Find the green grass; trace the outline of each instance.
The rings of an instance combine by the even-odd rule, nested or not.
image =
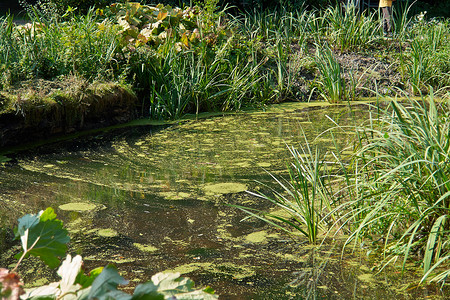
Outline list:
[[[374,127],[364,128],[361,141],[361,149],[356,152],[354,165],[359,167],[354,179],[360,182],[356,186],[361,196],[357,199],[359,207],[364,207],[359,214],[353,217],[354,224],[358,224],[349,240],[372,235],[382,237],[384,244],[382,251],[387,262],[402,259],[403,269],[410,257],[421,257],[424,277],[434,264],[448,255],[448,218],[450,199],[449,161],[450,157],[450,143],[448,139],[450,132],[450,117],[447,104],[437,104],[432,94],[421,101],[412,100],[404,104],[392,101],[390,109],[383,114],[382,119],[370,120]]]
[[[345,100],[349,100],[346,95],[347,95],[346,83],[343,77],[342,67],[336,59],[332,50],[327,47],[320,47],[319,45],[315,45],[317,49],[315,58],[316,65],[320,73],[320,77],[317,81],[319,93],[321,97],[331,103],[337,103],[341,102]]]

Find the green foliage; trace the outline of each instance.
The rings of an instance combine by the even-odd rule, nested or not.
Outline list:
[[[429,21],[425,21],[425,15],[423,14],[418,16],[410,23],[411,29],[409,33],[409,47],[408,51],[400,56],[401,68],[403,71],[403,76],[405,81],[409,82],[412,94],[416,95],[429,92],[429,86],[433,86],[436,89],[446,86],[450,83],[449,76],[450,66],[449,62],[450,56],[450,49],[449,45],[450,37],[450,27],[448,21],[439,22],[435,20]]]
[[[161,4],[154,6],[143,5],[137,2],[127,2],[123,4],[117,3],[112,5],[106,14],[110,15],[116,19],[121,29],[118,33],[121,35],[122,46],[126,47],[131,50],[144,45],[156,50],[163,45],[169,40],[173,41],[178,51],[185,49],[190,49],[195,45],[204,42],[211,45],[226,37],[226,31],[220,28],[216,21],[220,15],[214,13],[211,9],[202,11],[200,7],[187,7],[183,10],[177,7],[165,6]]]
[[[116,34],[116,29],[107,19],[100,23],[92,11],[83,17],[73,17],[70,22],[49,21],[44,23],[37,19],[28,24],[16,26],[8,19],[0,20],[4,24],[0,28],[0,34],[2,38],[0,42],[0,70],[3,74],[0,82],[0,86],[7,88],[20,81],[38,77],[48,79],[52,79],[58,76],[73,73],[79,74],[89,79],[94,79],[98,77],[105,79],[111,76],[111,70],[115,65],[116,61],[114,56],[118,46],[118,40]]]
[[[356,221],[359,225],[353,237],[371,235],[376,231],[384,234],[385,244],[383,251],[389,261],[403,255],[403,268],[409,257],[418,252],[424,253],[423,260],[424,274],[429,271],[432,261],[437,262],[449,253],[445,245],[448,238],[448,227],[447,220],[450,193],[449,166],[446,162],[450,159],[450,145],[447,138],[450,133],[450,119],[447,107],[439,107],[431,94],[427,102],[410,101],[408,107],[393,101],[391,114],[385,113],[376,126],[364,134],[363,146],[357,153],[357,161],[361,167],[357,176],[363,183],[360,187],[364,196],[364,205],[368,208]],[[369,178],[366,174],[372,174]]]
[[[319,92],[322,98],[323,98],[331,103],[338,103],[345,100],[351,100],[347,98],[345,81],[342,74],[342,70],[341,66],[334,56],[334,55],[331,49],[325,47],[323,48],[317,45],[317,49],[315,59],[316,65],[320,73],[320,77],[317,81],[318,87]]]
[[[435,103],[433,93],[428,98],[421,101],[410,100],[404,104],[395,101],[378,116],[371,117],[366,124],[356,127],[359,144],[348,165],[339,158],[336,163],[341,166],[341,176],[336,176],[335,185],[343,187],[337,194],[347,200],[343,202],[335,202],[329,214],[334,220],[332,224],[339,231],[343,230],[350,235],[345,244],[371,244],[369,252],[379,250],[384,260],[379,268],[381,269],[400,260],[404,271],[409,260],[418,258],[422,261],[423,273],[422,281],[428,280],[445,282],[449,269],[443,264],[448,263],[449,255],[448,238],[449,228],[448,222],[450,187],[448,164],[450,149],[448,138],[450,131],[450,118],[448,112],[448,105]]]
[[[331,45],[342,52],[366,49],[373,45],[380,37],[379,32],[379,27],[376,21],[375,14],[374,12],[370,13],[365,12],[359,13],[354,5],[347,5],[343,10],[340,6],[331,7],[331,6],[326,9],[322,17],[325,21],[327,25],[327,31],[326,35],[329,40]]]
[[[248,13],[231,17],[217,0],[200,1],[198,5],[179,8],[161,4],[155,6],[134,2],[118,3],[79,15],[74,7],[55,17],[45,16],[38,9],[30,12],[31,24],[15,25],[10,17],[0,19],[0,87],[6,91],[21,81],[37,78],[52,79],[73,74],[89,80],[129,81],[142,100],[142,113],[153,118],[178,118],[187,113],[196,113],[207,110],[237,110],[250,106],[261,106],[268,102],[307,98],[315,86],[321,96],[331,102],[356,99],[359,93],[367,94],[367,85],[361,89],[348,68],[343,69],[331,53],[355,51],[372,56],[375,49],[385,49],[387,61],[400,69],[402,84],[412,94],[429,93],[428,85],[438,89],[450,84],[450,34],[448,21],[409,18],[410,6],[397,9],[395,43],[383,40],[376,13],[363,12],[359,14],[353,6],[330,6],[322,10],[309,10],[301,6],[294,9],[289,1],[281,3],[281,7],[270,11],[252,10]],[[296,61],[314,61],[321,74],[315,82],[309,78],[313,72],[302,67],[296,68]],[[379,82],[376,72],[367,72],[365,82],[370,86],[373,81]]]
[[[376,253],[383,258],[379,270],[400,260],[404,272],[408,261],[420,259],[423,272],[421,282],[428,280],[445,283],[450,272],[448,265],[450,257],[449,237],[450,173],[450,141],[450,114],[448,109],[450,102],[435,102],[434,94],[421,101],[410,100],[404,103],[394,101],[383,111],[375,107],[381,114],[370,117],[367,123],[355,127],[358,139],[356,147],[352,146],[354,153],[350,158],[342,158],[338,152],[321,160],[317,152],[313,155],[308,145],[300,153],[290,148],[294,163],[289,169],[290,181],[283,181],[272,176],[281,192],[273,188],[273,196],[251,193],[278,206],[283,212],[272,213],[239,207],[253,216],[263,220],[289,233],[301,233],[314,243],[320,230],[327,234],[343,232],[348,236],[344,246],[361,244],[370,246],[367,254]],[[328,164],[335,167],[332,171],[325,169]]]
[[[66,253],[67,247],[66,245],[70,239],[60,220],[56,219],[56,215],[52,208],[48,208],[44,211],[35,215],[26,215],[18,220],[19,224],[15,232],[16,237],[21,239],[23,251],[16,255],[16,258],[20,258],[20,260],[30,255],[37,256],[50,267],[54,268],[58,266],[60,262],[58,257],[62,257]]]
[[[106,6],[117,1],[107,0],[39,0],[35,1],[19,0],[20,5],[30,13],[37,11],[43,15],[43,16],[51,18],[64,16],[67,11],[73,9],[82,14],[86,13],[93,7],[97,8],[101,8]]]

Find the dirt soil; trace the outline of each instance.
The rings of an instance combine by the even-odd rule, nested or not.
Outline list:
[[[377,95],[390,96],[396,95],[400,89],[406,94],[405,88],[398,66],[380,55],[372,55],[364,53],[348,52],[342,53],[338,51],[334,51],[334,56],[341,66],[341,71],[347,87],[352,86],[351,81],[355,82],[357,99],[365,97],[373,97]],[[316,52],[316,47],[312,45],[308,46],[307,54],[303,53],[301,49],[297,46],[292,46],[291,62],[289,68],[289,72],[295,73],[295,80],[293,83],[297,91],[297,97],[300,99],[292,99],[301,101],[310,100],[321,100],[318,93],[313,90],[317,85],[316,81],[320,78],[320,74],[315,65],[313,58]],[[398,51],[399,46],[392,43],[389,47],[394,51]]]

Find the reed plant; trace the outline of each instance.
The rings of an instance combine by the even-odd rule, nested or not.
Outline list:
[[[433,19],[427,20],[425,12],[413,17],[407,17],[411,6],[405,6],[399,16],[396,26],[396,39],[405,46],[400,50],[400,54],[398,58],[400,71],[404,82],[408,84],[411,95],[416,95],[429,92],[429,86],[438,89],[449,85],[449,78],[448,74],[450,69],[450,48],[449,44],[450,38],[450,32],[448,20]]]
[[[3,79],[1,86],[11,85],[19,81],[38,77],[48,79],[52,79],[61,75],[77,74],[89,79],[101,78],[106,79],[116,65],[115,55],[118,43],[115,26],[108,21],[99,22],[92,9],[86,16],[76,16],[67,21],[60,21],[56,19],[40,19],[38,14],[31,16],[31,22],[27,24],[18,26],[13,23],[11,18],[4,19],[0,31],[2,37],[0,43],[1,70],[9,75]]]
[[[320,73],[320,77],[317,81],[319,94],[323,98],[331,103],[338,103],[346,99],[346,87],[344,77],[343,79],[342,69],[339,63],[336,59],[332,50],[328,47],[321,47],[318,45],[316,45],[317,51],[316,49],[315,62],[317,67]]]
[[[404,1],[399,1],[396,6],[393,10],[393,16],[394,30],[396,37],[399,41],[404,42],[409,38],[410,30],[412,26],[414,20],[410,17],[410,13],[413,3],[403,2]],[[379,17],[380,21],[382,18],[380,15]]]
[[[379,26],[375,20],[375,13],[367,12],[359,12],[357,8],[353,5],[346,5],[343,9],[339,6],[329,7],[324,11],[323,16],[327,30],[326,36],[331,44],[342,52],[351,51],[357,51],[367,49],[375,43],[380,37],[379,33],[380,31]]]
[[[433,69],[435,57],[433,53],[429,51],[424,42],[414,39],[410,44],[411,50],[408,55],[408,58],[405,63],[406,69],[406,73],[407,77],[406,79],[411,87],[411,92],[414,96],[421,92],[421,88],[427,84],[434,74]]]
[[[352,233],[347,242],[370,238],[383,242],[381,248],[384,258],[384,266],[401,259],[403,271],[410,257],[420,257],[423,270],[423,281],[428,277],[434,278],[430,275],[448,261],[450,252],[448,243],[450,202],[450,180],[449,176],[450,144],[448,137],[450,133],[450,116],[448,112],[448,103],[436,103],[433,93],[420,101],[410,100],[404,104],[393,101],[387,111],[379,118],[370,120],[371,126],[360,129],[360,148],[355,154],[353,165],[355,171],[352,188],[356,189],[359,196],[341,207],[353,212],[346,219],[347,224],[352,224]],[[446,280],[441,275],[437,274],[436,280]],[[448,274],[449,270],[444,267],[443,272]]]
[[[290,234],[295,235],[301,234],[308,238],[309,244],[316,244],[319,232],[323,230],[326,222],[325,215],[325,208],[329,208],[331,203],[331,195],[326,182],[327,164],[324,160],[324,156],[321,156],[317,147],[313,151],[307,141],[304,147],[300,145],[300,151],[293,147],[288,147],[292,157],[292,162],[288,168],[289,174],[289,179],[278,178],[269,173],[281,189],[281,191],[275,188],[268,187],[271,191],[271,195],[267,195],[263,193],[255,193],[248,190],[248,193],[257,197],[268,201],[276,205],[283,212],[265,212],[255,209],[239,206],[235,206],[246,212],[252,216],[260,219]]]
[[[343,248],[353,244],[371,245],[369,253],[375,253],[380,261],[379,270],[400,261],[403,272],[411,261],[422,268],[422,281],[433,281],[445,283],[449,274],[450,246],[449,242],[450,224],[450,140],[450,102],[437,102],[432,91],[428,96],[419,101],[411,99],[402,103],[393,100],[386,108],[374,107],[375,114],[370,114],[367,122],[356,126],[356,144],[352,146],[354,153],[350,157],[340,156],[339,151],[333,153],[334,160],[319,158],[318,151],[313,154],[307,142],[301,153],[290,147],[294,163],[289,167],[290,181],[282,180],[272,176],[279,188],[272,191],[273,196],[250,192],[255,196],[272,202],[284,212],[265,212],[239,207],[248,213],[290,233],[296,231],[308,237],[310,243],[317,243],[318,231],[323,230],[326,235],[344,233],[348,237]]]

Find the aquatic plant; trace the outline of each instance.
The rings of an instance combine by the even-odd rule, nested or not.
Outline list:
[[[254,209],[238,207],[254,217],[261,219],[289,233],[299,233],[305,235],[312,244],[316,242],[318,232],[322,231],[327,236],[342,233],[348,235],[343,248],[361,243],[372,245],[367,252],[381,255],[379,271],[400,260],[403,272],[407,270],[407,263],[419,259],[422,270],[421,282],[430,281],[445,283],[449,274],[448,264],[450,257],[449,242],[450,182],[449,174],[450,148],[450,115],[448,111],[450,102],[436,102],[434,93],[419,101],[410,99],[403,103],[392,101],[385,109],[374,107],[379,113],[371,115],[367,123],[354,127],[357,139],[351,147],[354,152],[350,157],[341,156],[338,151],[331,156],[329,160],[319,159],[318,152],[312,153],[307,143],[300,153],[290,147],[293,163],[289,168],[290,178],[289,182],[272,176],[279,188],[272,188],[272,196],[251,192],[254,196],[273,202],[281,211],[260,212]],[[329,163],[332,169],[325,168]]]
[[[341,66],[334,56],[333,52],[330,48],[326,47],[320,47],[318,44],[317,47],[315,58],[316,65],[320,73],[320,77],[321,78],[317,79],[318,89],[321,96],[323,98],[331,103],[336,103],[340,102],[344,100],[348,100],[346,97],[346,88],[345,81],[342,74],[342,70]]]
[[[119,275],[118,270],[112,265],[92,270],[88,276],[84,274],[82,257],[78,255],[74,257],[68,254],[56,273],[62,278],[59,282],[54,282],[47,285],[25,291],[20,277],[16,272],[23,259],[31,255],[38,257],[52,269],[59,265],[59,258],[65,254],[69,240],[67,230],[63,228],[62,221],[58,220],[52,208],[48,208],[34,215],[26,215],[18,220],[18,226],[15,230],[16,239],[20,239],[23,251],[15,257],[20,259],[12,271],[0,267],[0,296],[4,299],[31,299],[143,299],[193,299],[217,299],[212,289],[208,287],[202,290],[195,290],[193,281],[187,278],[180,277],[180,273],[159,273],[153,276],[151,280],[136,287],[133,296],[117,289],[118,285],[125,285],[129,282]]]
[[[431,85],[436,89],[448,85],[449,79],[448,73],[449,67],[450,49],[448,43],[450,39],[450,32],[448,22],[441,22],[420,20],[411,24],[411,28],[409,34],[409,51],[402,52],[400,56],[400,67],[404,81],[409,83],[412,95],[417,95],[423,92],[428,92]]]
[[[328,176],[324,176],[327,165],[317,148],[313,151],[307,141],[305,146],[300,146],[301,152],[293,147],[288,147],[292,157],[292,162],[288,169],[290,175],[289,180],[280,179],[269,173],[281,190],[271,187],[272,195],[268,195],[261,193],[247,192],[250,194],[271,202],[281,209],[283,213],[277,212],[266,212],[239,206],[235,206],[248,213],[252,216],[260,219],[290,234],[296,235],[301,234],[308,238],[309,243],[314,244],[317,242],[317,237],[319,232],[325,229],[324,224],[328,221],[324,218],[326,215],[325,208],[329,209],[331,202],[331,194],[325,180]]]
[[[380,236],[384,243],[382,250],[386,262],[392,262],[403,257],[403,270],[409,258],[415,255],[421,257],[423,266],[424,279],[430,275],[433,264],[439,264],[448,259],[448,222],[450,187],[449,173],[450,145],[448,138],[450,131],[450,119],[447,106],[435,103],[434,94],[421,101],[409,100],[405,105],[395,101],[391,103],[390,108],[378,119],[370,119],[372,126],[359,128],[361,148],[355,153],[353,166],[357,169],[354,180],[359,196],[356,201],[348,204],[348,208],[357,204],[361,209],[351,217],[354,225],[353,232],[347,242],[356,241],[361,237]]]

